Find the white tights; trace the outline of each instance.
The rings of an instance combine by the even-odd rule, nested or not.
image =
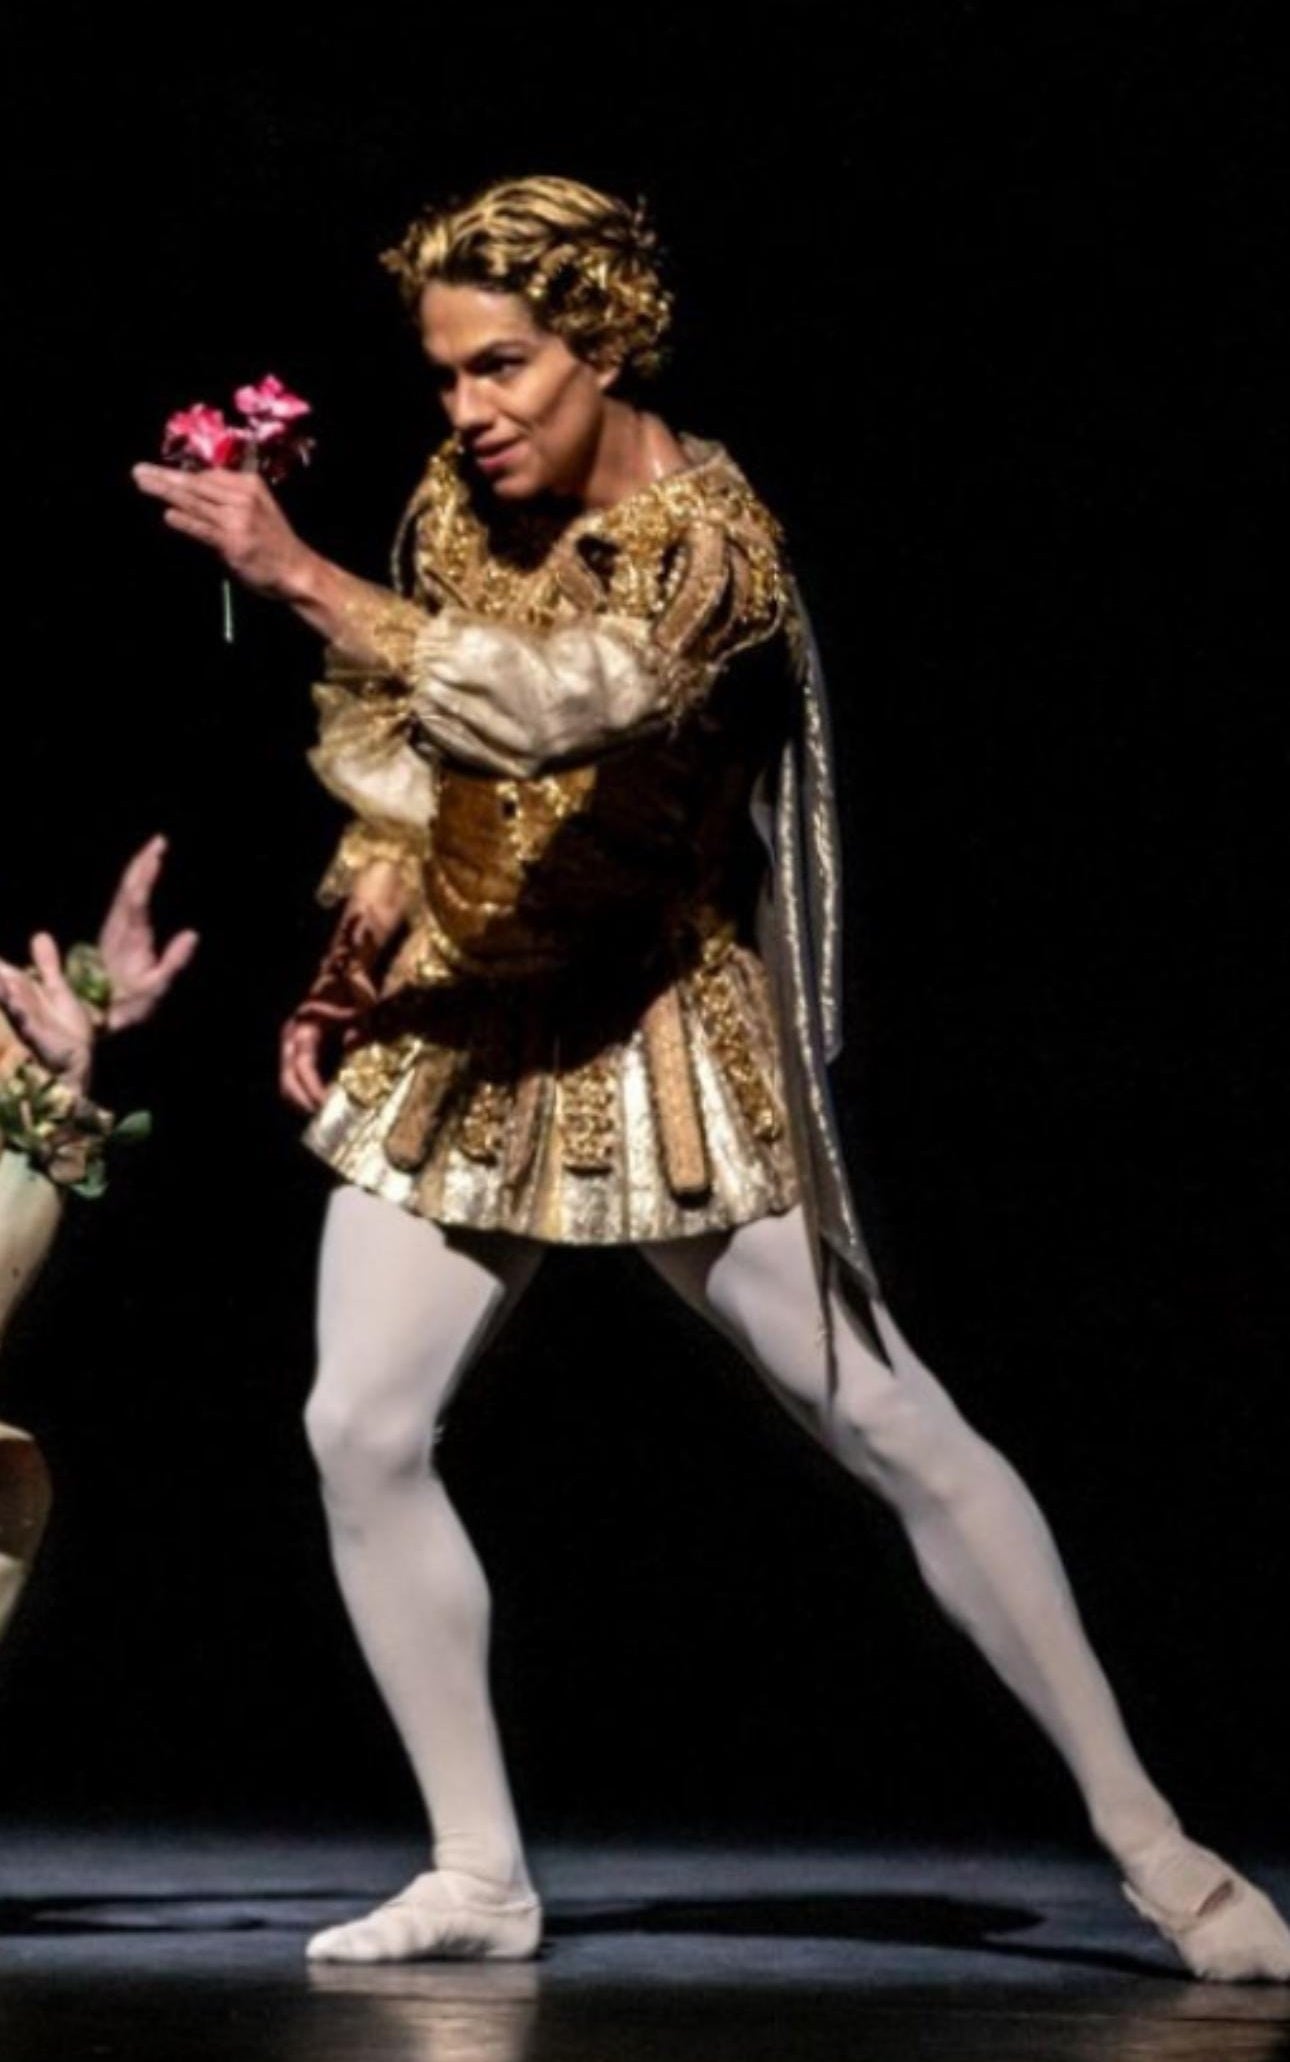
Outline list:
[[[488,1691],[489,1597],[484,1575],[432,1461],[433,1430],[459,1379],[540,1264],[541,1246],[500,1234],[454,1235],[350,1185],[330,1198],[320,1261],[319,1376],[307,1409],[307,1431],[321,1470],[337,1575],[363,1650],[408,1752],[433,1826],[435,1865],[523,1892],[529,1881]],[[840,1303],[837,1307],[837,1389],[830,1411],[819,1302],[800,1208],[735,1230],[639,1248],[682,1297],[737,1345],[782,1402],[899,1515],[930,1591],[1042,1726],[1079,1784],[1096,1835],[1127,1872],[1178,1828],[1176,1818],[1134,1754],[1108,1683],[1088,1643],[1048,1526],[1028,1490],[1005,1459],[972,1430],[881,1304],[872,1310],[890,1365],[873,1353]]]

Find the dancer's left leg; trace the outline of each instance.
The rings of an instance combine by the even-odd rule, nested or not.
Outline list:
[[[1140,1909],[1167,1930],[1198,1975],[1290,1977],[1290,1933],[1258,1894],[1218,1858],[1189,1840],[1133,1748],[1108,1681],[1089,1643],[1051,1533],[1034,1499],[1011,1465],[970,1427],[881,1303],[870,1313],[888,1359],[868,1345],[841,1300],[835,1298],[837,1396],[830,1400],[819,1299],[801,1209],[718,1234],[641,1247],[643,1254],[680,1294],[732,1338],[784,1402],[858,1478],[894,1508],[932,1594],[1036,1719],[1065,1760],[1081,1790],[1095,1834],[1117,1861]]]

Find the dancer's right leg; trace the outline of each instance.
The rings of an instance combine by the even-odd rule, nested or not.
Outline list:
[[[458,1236],[351,1185],[341,1185],[330,1196],[320,1258],[318,1319],[319,1370],[306,1413],[307,1434],[319,1464],[335,1567],[355,1631],[414,1768],[432,1825],[434,1873],[418,1879],[417,1895],[311,1942],[311,1953],[354,1959],[395,1959],[425,1953],[503,1953],[532,1927],[521,1923],[532,1896],[490,1699],[488,1681],[489,1595],[482,1570],[431,1459],[434,1428],[459,1379],[539,1264],[541,1247],[503,1234]],[[469,1906],[482,1905],[489,1914],[474,1946]]]

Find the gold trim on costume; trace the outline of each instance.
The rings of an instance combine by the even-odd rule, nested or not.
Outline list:
[[[711,1172],[691,1061],[682,1000],[675,983],[654,998],[643,1019],[644,1043],[655,1117],[667,1182],[679,1200],[694,1200],[707,1195],[711,1188]]]
[[[385,1151],[393,1166],[409,1173],[417,1171],[426,1159],[442,1116],[447,1099],[457,1083],[461,1070],[461,1056],[447,1048],[424,1046],[412,1069],[410,1083],[400,1105],[399,1112],[386,1137]]]
[[[561,1157],[565,1168],[580,1173],[606,1172],[614,1168],[618,1141],[615,1058],[611,1050],[570,1069],[560,1068],[557,1074],[557,1091],[560,1109]]]

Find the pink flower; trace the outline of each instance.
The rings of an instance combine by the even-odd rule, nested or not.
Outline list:
[[[258,426],[264,424],[287,425],[312,412],[309,403],[289,391],[276,375],[267,374],[259,385],[245,385],[234,391],[234,406],[255,425],[252,433],[265,434]]]
[[[221,411],[201,402],[171,416],[165,428],[163,459],[184,469],[216,468],[257,470],[272,484],[282,481],[295,464],[309,462],[315,442],[301,432],[299,420],[312,412],[309,404],[293,393],[274,375],[268,373],[258,386],[247,385],[235,390],[234,404],[246,419],[244,425],[230,426]]]
[[[252,423],[249,432],[256,467],[272,485],[285,478],[295,463],[308,463],[314,448],[314,440],[300,435],[291,423]]]
[[[235,391],[234,403],[247,420],[247,432],[254,445],[258,468],[271,483],[276,483],[285,477],[293,464],[308,462],[313,450],[313,440],[303,435],[299,429],[300,420],[312,412],[309,404],[286,388],[278,377],[270,373],[257,385],[245,385]]]
[[[196,402],[190,409],[176,413],[166,422],[162,458],[187,470],[205,467],[234,468],[241,464],[249,442],[248,430],[228,425],[221,410]]]

